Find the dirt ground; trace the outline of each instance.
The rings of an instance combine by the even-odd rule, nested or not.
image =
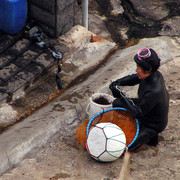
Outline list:
[[[1,176],[0,180],[58,180],[62,179],[73,180],[77,179],[78,180],[115,180],[119,179],[120,172],[123,162],[123,157],[121,157],[116,161],[109,163],[101,163],[91,158],[87,152],[76,140],[74,133],[70,133],[65,136],[59,132],[52,138],[45,145],[39,149],[39,147],[35,150],[15,168]],[[166,130],[159,135],[159,145],[156,147],[152,147],[145,145],[138,153],[131,154],[130,161],[130,166],[129,179],[132,180],[170,180],[168,179],[176,180],[180,179],[180,132],[179,128],[180,112],[180,62],[178,57],[162,66],[160,70],[164,76],[170,96],[169,122]],[[71,131],[75,132],[76,128]]]

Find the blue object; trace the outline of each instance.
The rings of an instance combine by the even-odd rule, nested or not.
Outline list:
[[[124,108],[118,107],[113,108],[107,109],[101,112],[100,112],[97,114],[92,118],[90,120],[87,126],[86,135],[88,136],[89,131],[91,123],[92,123],[92,121],[100,115],[106,112],[113,110],[121,110],[128,111]],[[136,121],[137,128],[135,136],[131,143],[127,146],[128,148],[134,143],[137,138],[139,134],[139,123],[138,119],[135,119]]]
[[[0,0],[0,30],[1,30],[6,33],[10,34],[14,34],[18,32],[23,29],[24,26],[26,21],[27,15],[27,0]]]

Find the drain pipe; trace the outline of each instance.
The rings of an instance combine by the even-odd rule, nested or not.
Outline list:
[[[83,5],[82,3],[83,7],[83,25],[87,30],[88,28],[88,0],[83,0]]]

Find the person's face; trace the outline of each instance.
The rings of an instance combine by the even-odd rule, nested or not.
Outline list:
[[[144,71],[137,63],[137,66],[136,71],[139,79],[144,79],[148,77],[151,73],[150,71]]]

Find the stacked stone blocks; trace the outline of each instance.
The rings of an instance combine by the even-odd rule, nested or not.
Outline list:
[[[38,22],[41,26],[46,34],[52,37],[58,37],[58,36],[63,34],[69,30],[72,27],[77,24],[79,18],[78,17],[78,6],[76,0],[28,0],[28,17]]]

